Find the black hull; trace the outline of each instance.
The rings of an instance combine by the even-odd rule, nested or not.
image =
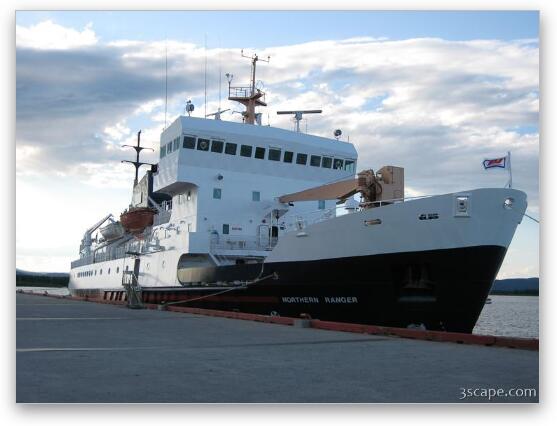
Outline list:
[[[506,252],[505,247],[493,246],[476,247],[367,256],[302,262],[274,263],[181,269],[179,275],[183,288],[144,288],[143,297],[145,302],[152,303],[184,301],[183,306],[295,317],[306,314],[314,319],[402,327],[412,324],[423,324],[429,329],[470,333],[475,325]],[[236,287],[216,283],[231,283],[235,281]],[[274,274],[275,278],[256,279]]]

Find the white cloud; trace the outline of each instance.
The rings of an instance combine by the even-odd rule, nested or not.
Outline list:
[[[292,129],[290,117],[276,115],[277,110],[322,108],[323,115],[306,117],[310,133],[331,137],[334,129],[339,128],[359,150],[359,168],[378,168],[386,164],[400,165],[406,168],[407,195],[412,196],[453,191],[485,186],[504,186],[506,175],[482,172],[481,159],[513,151],[513,176],[516,186],[527,191],[532,211],[538,210],[538,171],[539,135],[536,131],[539,108],[539,49],[533,40],[504,41],[492,40],[453,41],[434,39],[385,40],[362,37],[345,40],[329,40],[275,47],[258,52],[260,57],[271,56],[271,63],[258,66],[258,78],[264,81],[269,107],[260,111],[274,126]],[[45,173],[49,170],[67,173],[90,186],[97,187],[124,179],[129,180],[118,162],[127,155],[116,146],[123,143],[134,143],[138,127],[143,128],[142,142],[156,149],[165,118],[163,104],[165,51],[168,51],[168,123],[184,112],[185,100],[192,99],[196,105],[195,116],[203,117],[203,77],[205,54],[208,61],[208,112],[216,111],[218,103],[219,62],[223,73],[234,73],[233,85],[249,82],[249,62],[240,56],[239,49],[212,49],[172,40],[151,42],[124,40],[100,44],[90,26],[80,31],[61,27],[49,21],[28,28],[18,27],[17,156],[18,171]],[[221,108],[241,109],[226,100],[224,79]],[[38,148],[42,162],[52,162],[56,166],[45,170],[37,160]],[[223,119],[239,121],[240,115],[227,113]],[[144,161],[156,161],[157,154],[146,153]],[[76,49],[58,56],[54,49]],[[50,49],[47,55],[27,48]],[[95,44],[93,49],[76,48]]]
[[[27,27],[16,25],[16,46],[19,48],[27,48],[49,50],[58,50],[75,49],[83,47],[95,45],[98,39],[92,28],[92,23],[87,24],[81,31],[61,26],[49,20]]]
[[[104,133],[108,136],[115,141],[119,141],[123,139],[123,138],[131,133],[131,130],[125,126],[125,122],[121,121],[112,126],[109,126],[104,129]]]

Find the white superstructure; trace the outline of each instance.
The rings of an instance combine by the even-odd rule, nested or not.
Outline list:
[[[471,332],[516,229],[526,209],[526,194],[511,188],[481,189],[409,200],[404,197],[404,169],[393,165],[357,173],[357,153],[354,145],[339,139],[341,132],[336,130],[332,139],[261,125],[255,106],[265,106],[264,93],[255,88],[255,64],[259,59],[255,55],[252,59],[252,81],[250,87],[233,87],[229,78],[229,99],[245,104],[244,123],[223,122],[217,114],[215,120],[181,116],[161,133],[159,162],[138,179],[140,144],[139,131],[134,164],[136,173],[131,204],[116,222],[110,214],[86,230],[80,248],[80,258],[72,263],[69,287],[73,294],[122,300],[126,295],[138,301],[192,303],[213,308],[295,316],[307,313],[324,319],[403,326],[420,322],[434,329]],[[317,113],[321,110],[285,111],[300,120],[303,113]]]

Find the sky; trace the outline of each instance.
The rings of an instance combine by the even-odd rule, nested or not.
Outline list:
[[[267,93],[268,108],[262,111],[264,124],[290,129],[294,127],[289,117],[275,115],[281,109],[323,109],[323,114],[308,117],[301,125],[311,133],[329,137],[339,127],[359,151],[359,170],[391,164],[405,167],[406,196],[439,194],[483,187],[503,187],[508,179],[505,170],[483,171],[482,159],[499,157],[512,151],[513,186],[526,192],[529,200],[528,214],[539,218],[539,16],[537,12],[66,12],[19,12],[16,18],[16,267],[34,271],[68,271],[70,261],[78,257],[79,243],[86,228],[111,211],[116,217],[129,203],[134,169],[119,162],[134,156],[120,146],[132,142],[141,128],[143,143],[156,149],[143,160],[157,162],[159,134],[164,127],[165,55],[168,51],[168,123],[184,112],[185,101],[190,98],[196,106],[194,115],[199,117],[220,107],[239,109],[219,93],[219,78],[225,88],[224,73],[232,72],[236,83],[249,82],[249,62],[240,56],[240,49],[272,59],[258,67],[258,80]],[[498,278],[538,276],[539,225],[525,217],[517,230]],[[208,103],[204,103],[204,59],[207,63]],[[226,113],[224,120],[240,121],[239,115]],[[41,211],[41,220],[36,220],[38,207]]]

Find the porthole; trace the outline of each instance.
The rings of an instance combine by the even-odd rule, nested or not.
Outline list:
[[[119,267],[117,267],[116,273],[119,273]]]
[[[111,270],[111,268],[108,268],[108,274],[110,274]]]

